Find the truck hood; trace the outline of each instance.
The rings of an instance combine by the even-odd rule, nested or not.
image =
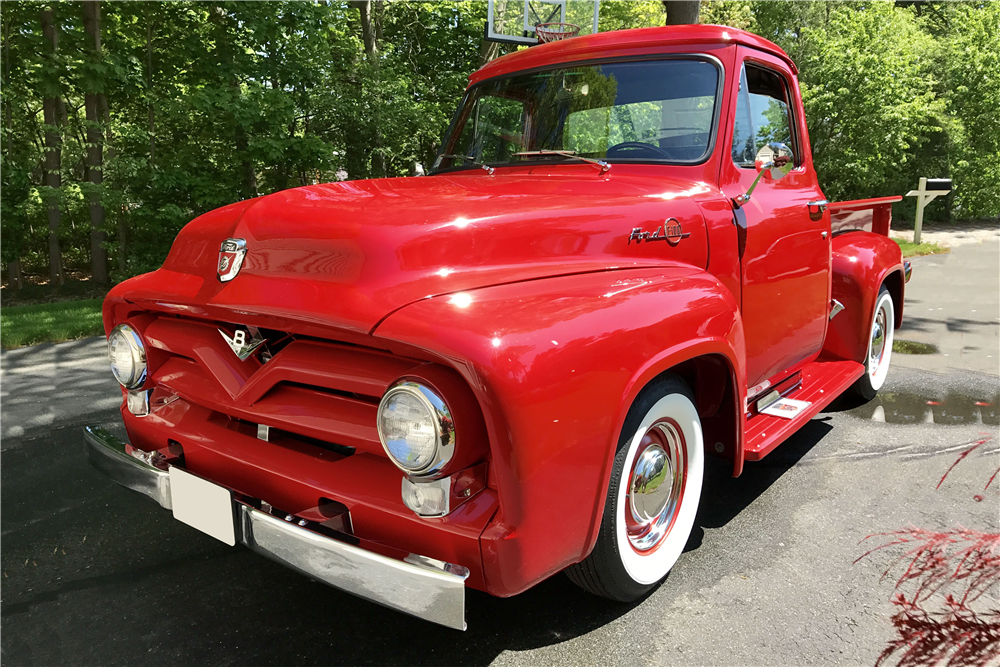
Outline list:
[[[162,269],[124,284],[114,293],[153,310],[180,310],[196,315],[231,313],[230,321],[242,322],[257,316],[304,322],[366,335],[391,312],[422,298],[550,276],[681,263],[705,268],[708,250],[705,223],[697,200],[722,196],[706,183],[631,173],[621,164],[602,176],[591,165],[561,165],[499,169],[491,176],[479,170],[419,178],[397,178],[322,184],[284,191],[216,210],[193,221],[178,236]],[[233,280],[223,283],[218,279],[219,247],[226,238],[245,238],[247,251],[242,268]],[[639,242],[629,237],[633,229],[654,233],[672,217],[688,236],[667,242]]]

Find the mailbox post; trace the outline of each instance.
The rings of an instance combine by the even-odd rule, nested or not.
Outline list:
[[[912,190],[905,195],[917,197],[917,201],[914,234],[914,244],[920,243],[924,209],[925,205],[939,195],[946,195],[952,190],[952,179],[928,179],[922,176],[919,181],[919,185],[917,190]]]

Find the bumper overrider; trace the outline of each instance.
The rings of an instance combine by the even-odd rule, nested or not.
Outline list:
[[[412,553],[402,561],[363,549],[312,529],[307,525],[277,516],[267,503],[246,498],[230,489],[204,481],[205,485],[214,486],[223,494],[228,492],[233,515],[233,541],[330,586],[413,616],[459,630],[465,630],[465,580],[468,576],[468,569]],[[172,476],[169,466],[158,467],[150,455],[135,449],[105,429],[92,426],[84,429],[85,441],[90,463],[118,483],[149,497],[178,516],[171,487]]]

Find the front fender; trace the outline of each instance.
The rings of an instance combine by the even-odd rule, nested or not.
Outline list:
[[[482,536],[484,571],[488,590],[495,595],[513,595],[588,555],[597,537],[611,465],[625,415],[637,393],[657,375],[683,361],[708,354],[725,358],[742,405],[745,382],[743,329],[735,298],[712,276],[689,265],[571,275],[498,286],[426,299],[394,312],[379,325],[373,335],[398,353],[432,357],[457,369],[473,389],[483,409],[491,446],[490,484],[497,490],[501,509]],[[736,436],[737,457],[741,451],[741,429]]]
[[[832,298],[844,304],[844,309],[830,321],[822,354],[823,358],[858,361],[863,363],[867,352],[867,337],[880,287],[885,282],[892,296],[895,313],[895,328],[899,327],[902,321],[904,288],[903,265],[900,247],[896,242],[883,235],[860,231],[836,235],[832,241]]]

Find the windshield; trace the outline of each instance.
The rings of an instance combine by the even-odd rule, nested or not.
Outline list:
[[[530,161],[571,159],[570,153],[584,157],[614,161],[698,163],[708,155],[715,121],[719,73],[715,65],[704,60],[675,59],[592,64],[533,72],[485,81],[469,89],[435,163],[435,170]],[[563,151],[557,155],[545,151]]]

